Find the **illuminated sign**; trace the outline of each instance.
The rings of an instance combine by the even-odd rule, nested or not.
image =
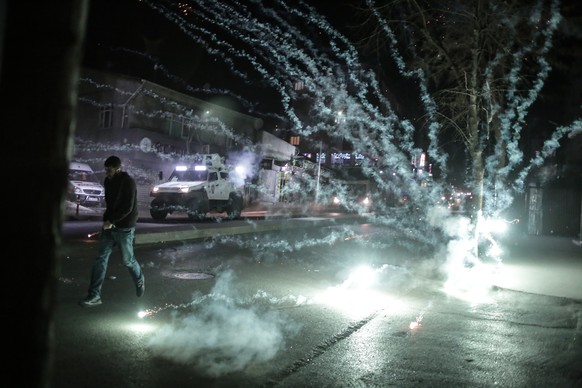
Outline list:
[[[334,159],[338,159],[349,160],[351,159],[351,154],[349,153],[333,153],[332,156]]]

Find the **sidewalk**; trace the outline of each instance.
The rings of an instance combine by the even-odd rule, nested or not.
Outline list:
[[[311,215],[333,211],[333,210],[321,205],[311,203],[303,205],[279,202],[274,203],[266,202],[255,202],[245,207],[240,214],[244,217],[248,217],[283,216],[288,216]],[[101,219],[104,208],[90,208],[75,204],[67,201],[65,215],[72,219]],[[139,216],[140,219],[151,219],[149,208],[149,202],[140,201],[138,204]],[[176,213],[168,216],[168,218],[182,217],[187,217],[186,213]],[[209,216],[219,216],[209,212]]]
[[[577,238],[550,236],[537,236],[524,234],[514,237],[509,245],[505,247],[506,252],[502,265],[502,276],[497,279],[497,285],[503,288],[532,293],[577,299],[582,301],[582,249]]]
[[[256,201],[244,207],[241,213],[241,217],[282,217],[315,216],[324,213],[337,212],[334,209],[314,203],[304,204],[298,204],[279,202],[272,203]],[[140,219],[152,219],[149,210],[149,204],[141,203],[139,209]],[[187,218],[186,213],[175,213],[167,216],[169,218]],[[209,213],[208,217],[219,217],[221,214]]]
[[[226,235],[233,235],[281,230],[286,230],[299,227],[303,228],[307,226],[318,227],[335,224],[339,222],[352,222],[363,219],[357,215],[332,212],[326,207],[313,204],[302,206],[279,203],[256,203],[242,210],[240,219],[223,222],[187,222],[176,224],[181,220],[188,220],[187,215],[182,213],[169,215],[164,223],[157,223],[153,221],[147,209],[140,209],[140,220],[141,224],[150,222],[147,230],[143,228],[136,235],[136,244],[147,244],[186,240],[201,239]],[[224,213],[220,214],[208,213],[208,219],[220,220],[225,217]],[[260,223],[253,222],[253,219],[265,220]]]

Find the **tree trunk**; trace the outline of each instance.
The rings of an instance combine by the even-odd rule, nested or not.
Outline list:
[[[475,37],[474,41],[476,46],[472,50],[472,60],[471,73],[469,77],[468,93],[469,103],[468,115],[469,151],[471,158],[472,165],[471,176],[471,188],[476,198],[477,211],[481,212],[483,201],[483,191],[484,165],[482,145],[480,143],[481,136],[480,135],[479,114],[478,107],[480,103],[478,96],[478,92],[480,89],[478,85],[478,80],[480,68],[479,64],[478,31],[474,31]]]

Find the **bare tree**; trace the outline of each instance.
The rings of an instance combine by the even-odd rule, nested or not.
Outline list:
[[[425,121],[428,126],[438,123],[438,132],[428,130],[428,135],[440,138],[441,142],[433,142],[432,155],[438,155],[437,146],[447,137],[463,144],[467,157],[468,175],[466,181],[477,195],[478,209],[490,214],[498,210],[504,210],[512,200],[511,196],[499,196],[507,185],[521,191],[525,176],[529,170],[524,162],[523,145],[520,141],[527,125],[526,116],[539,95],[551,71],[549,53],[554,43],[554,36],[560,24],[566,23],[562,18],[558,1],[527,1],[517,0],[502,2],[453,0],[449,1],[395,0],[378,4],[368,0],[368,19],[362,25],[369,29],[366,47],[395,60],[399,73],[418,80],[426,86],[426,98],[435,101],[434,111],[425,103]],[[547,157],[556,146],[555,141],[580,124],[558,128],[543,150]],[[488,192],[485,204],[482,196]]]

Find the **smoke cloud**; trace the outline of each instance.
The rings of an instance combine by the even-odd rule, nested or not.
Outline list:
[[[299,325],[284,317],[279,311],[262,309],[256,305],[248,305],[236,299],[237,292],[231,287],[235,276],[230,269],[219,275],[212,291],[208,296],[193,302],[196,307],[194,312],[183,314],[176,313],[171,323],[161,326],[149,340],[148,345],[154,354],[175,362],[194,366],[201,373],[215,377],[242,370],[252,363],[266,362],[275,357],[285,346],[285,339],[296,334],[299,330]]]

